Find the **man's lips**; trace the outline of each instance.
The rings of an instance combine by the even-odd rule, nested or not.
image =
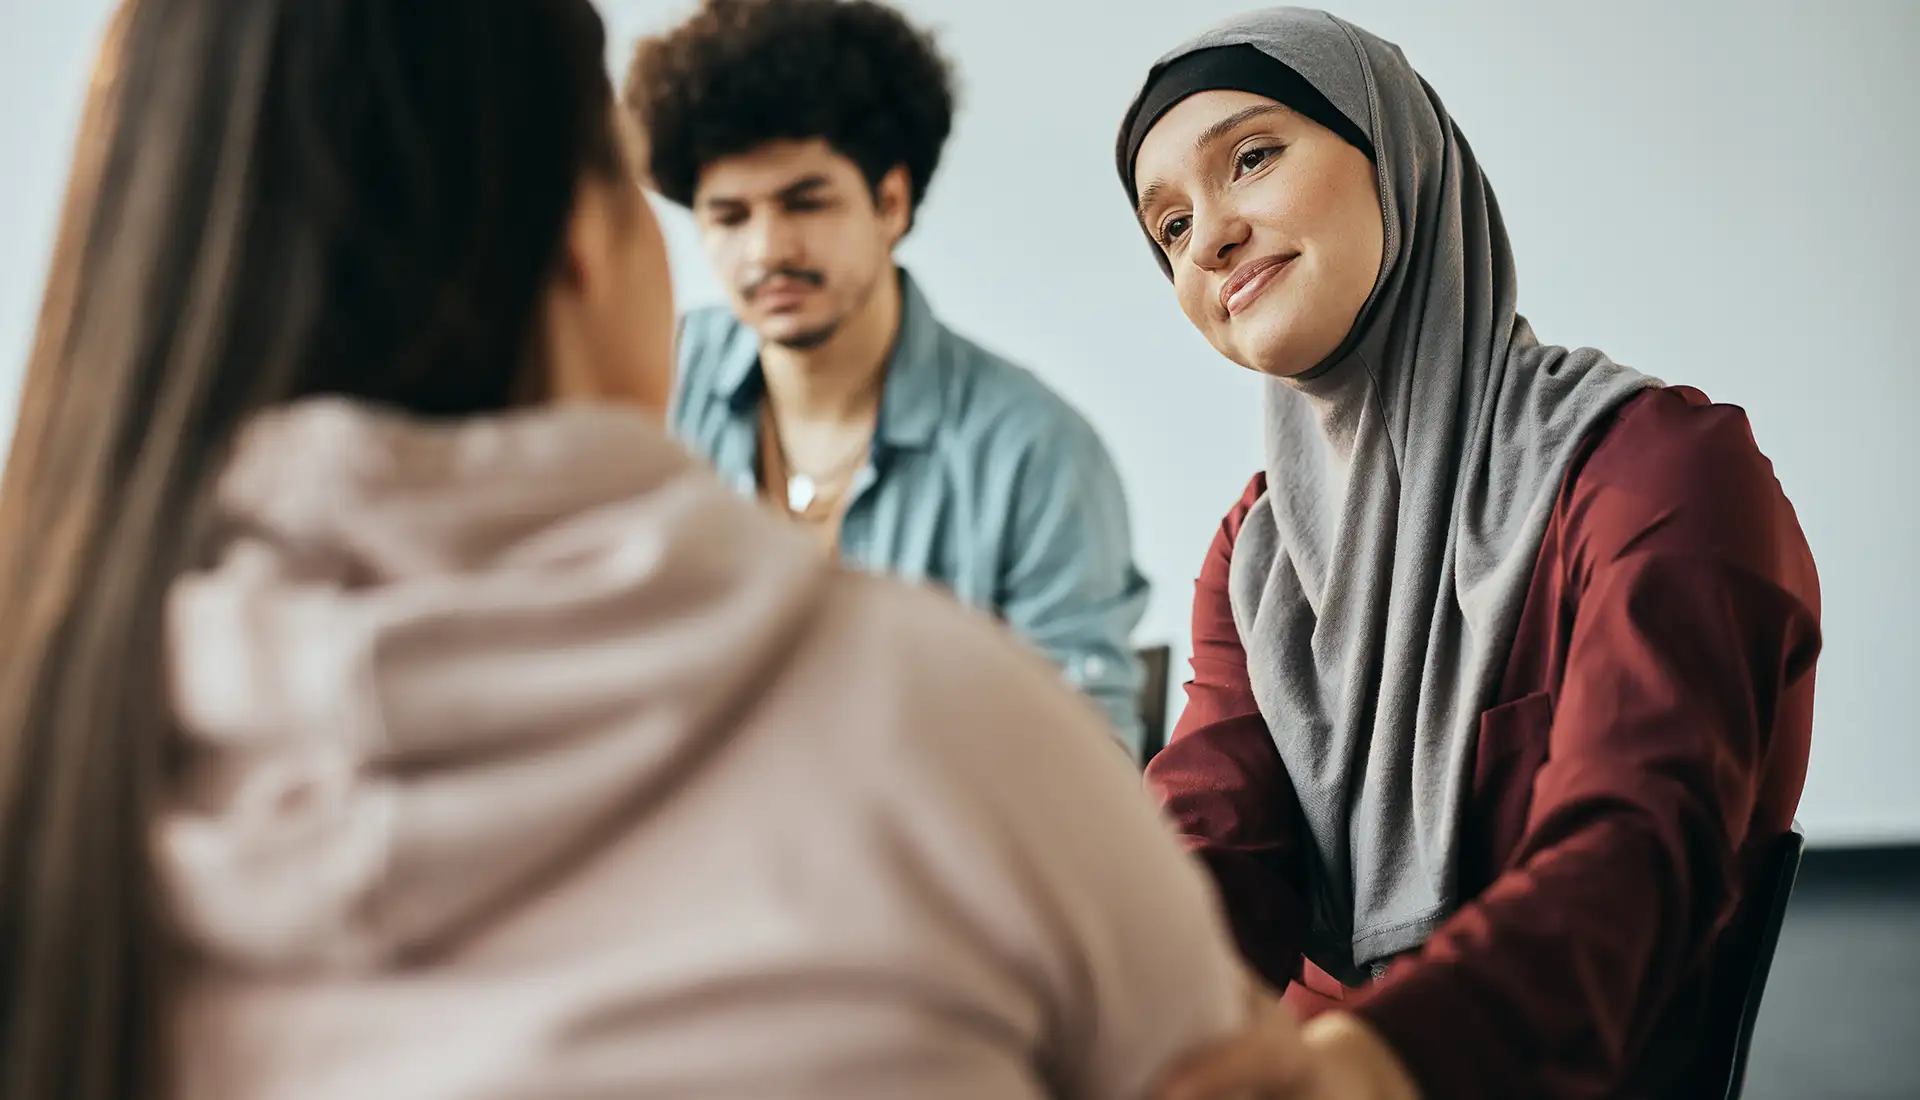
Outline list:
[[[751,294],[752,301],[759,307],[776,310],[800,305],[807,296],[818,288],[806,280],[781,277],[762,282]]]

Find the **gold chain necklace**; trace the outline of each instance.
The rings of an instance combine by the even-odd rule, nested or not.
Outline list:
[[[853,476],[870,453],[872,438],[871,428],[843,455],[839,457],[823,472],[812,474],[797,469],[792,461],[770,408],[762,405],[764,440],[772,443],[780,463],[780,472],[784,479],[785,502],[789,513],[802,518],[810,518],[810,513],[816,504],[835,506],[848,487]]]

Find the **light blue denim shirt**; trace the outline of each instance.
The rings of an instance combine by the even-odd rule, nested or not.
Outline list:
[[[1129,643],[1147,603],[1148,585],[1133,563],[1127,507],[1118,475],[1101,440],[1080,414],[1030,373],[986,351],[942,325],[903,270],[901,327],[888,365],[873,446],[853,485],[838,545],[847,565],[942,585],[964,602],[996,614],[1054,659],[1067,678],[1105,709],[1121,740],[1137,749],[1141,731],[1136,701],[1142,675]],[[675,433],[744,495],[758,493],[758,412],[764,389],[757,336],[722,307],[691,312],[681,320],[678,380],[670,419]]]

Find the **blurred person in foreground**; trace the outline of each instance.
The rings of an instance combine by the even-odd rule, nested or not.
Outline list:
[[[1140,229],[1184,314],[1229,361],[1267,376],[1266,463],[1219,527],[1196,586],[1190,702],[1149,780],[1222,889],[1244,955],[1309,1023],[1281,1011],[1179,1080],[1175,1097],[1238,1097],[1250,1088],[1310,1098],[1696,1098],[1720,1094],[1758,915],[1742,898],[1793,817],[1807,768],[1820,631],[1818,578],[1804,534],[1742,411],[1618,365],[1599,351],[1541,343],[1518,310],[1516,266],[1490,184],[1458,124],[1397,47],[1324,12],[1286,8],[1244,14],[1174,50],[1152,67],[1117,136],[1118,170]]]
[[[1205,882],[1162,827],[1097,715],[1000,629],[941,598],[835,568],[804,531],[741,499],[664,433],[674,323],[662,242],[618,130],[599,20],[586,0],[135,0],[119,11],[91,88],[0,505],[0,1100],[326,1100],[656,1096],[1136,1097],[1173,1052],[1241,1022],[1242,978]]]
[[[1141,671],[1129,641],[1146,607],[1149,587],[1134,565],[1126,499],[1111,457],[1088,421],[1038,378],[949,328],[937,318],[922,287],[893,258],[927,195],[954,117],[953,76],[931,38],[890,7],[867,0],[706,0],[690,19],[637,45],[624,96],[646,138],[649,177],[664,197],[691,210],[704,248],[728,295],[728,304],[690,312],[682,322],[671,428],[740,491],[794,517],[850,565],[937,584],[970,605],[999,616],[1049,656],[1071,683],[1100,705],[1120,740],[1139,751]]]

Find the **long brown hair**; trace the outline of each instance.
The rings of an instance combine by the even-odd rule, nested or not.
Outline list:
[[[209,485],[242,422],[257,409],[312,394],[344,394],[432,417],[500,410],[522,392],[543,286],[556,268],[581,173],[620,171],[601,23],[585,0],[127,0],[107,36],[87,106],[0,499],[0,1100],[145,1100],[167,1093],[171,950],[147,841],[173,742],[160,663],[163,593],[206,538]]]

